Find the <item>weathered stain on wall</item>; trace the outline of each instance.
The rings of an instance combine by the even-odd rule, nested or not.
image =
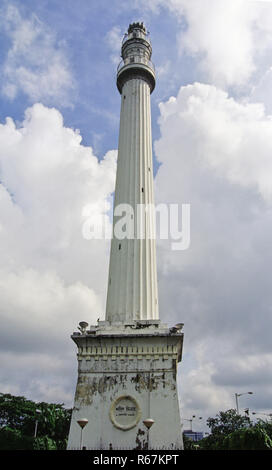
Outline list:
[[[136,436],[136,446],[135,450],[141,450],[146,448],[147,446],[147,440],[141,437],[146,435],[146,431],[143,430],[139,428],[137,433]]]
[[[84,442],[87,448],[94,448],[115,449],[121,447],[133,449],[147,449],[147,431],[143,426],[142,420],[150,415],[155,422],[150,434],[150,444],[160,448],[182,448],[182,442],[176,384],[176,376],[178,356],[178,349],[177,344],[180,338],[169,335],[147,335],[143,332],[141,336],[131,337],[126,334],[115,336],[99,338],[90,335],[76,337],[78,348],[79,375],[76,391],[68,448],[77,448],[80,436],[80,431],[77,421],[81,417],[88,418],[88,425],[84,431],[85,435]],[[141,421],[129,430],[124,430],[115,426],[110,417],[110,412],[113,401],[124,395],[128,395],[137,401],[141,412]],[[167,426],[167,434],[160,433],[163,426]]]
[[[154,372],[148,373],[138,373],[130,378],[131,383],[135,384],[135,389],[138,393],[149,390],[151,392],[158,389],[161,385],[164,389],[170,387],[173,391],[176,387],[176,379],[173,384],[173,382],[167,379],[165,372],[155,374]]]
[[[120,391],[120,387],[125,390],[127,379],[127,374],[118,374],[109,376],[105,375],[101,377],[97,377],[89,374],[80,374],[78,378],[76,390],[75,401],[77,403],[81,406],[90,406],[93,402],[93,396],[96,394],[104,395],[111,391],[114,391],[117,387]]]

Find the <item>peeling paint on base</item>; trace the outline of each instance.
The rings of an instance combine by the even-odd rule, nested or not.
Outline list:
[[[80,437],[80,430],[77,420],[84,417],[88,419],[88,424],[84,429],[83,436],[84,446],[88,449],[116,449],[122,447],[128,449],[145,449],[147,445],[147,432],[144,428],[142,420],[151,417],[155,422],[149,432],[149,448],[172,449],[183,449],[176,380],[177,364],[181,357],[183,334],[170,334],[168,330],[156,329],[156,334],[150,334],[147,327],[138,331],[118,328],[119,333],[109,334],[109,329],[105,328],[95,334],[75,335],[71,336],[78,346],[78,378],[67,449],[75,449],[79,447]],[[141,420],[133,424],[133,406],[129,406],[120,401],[120,405],[116,419],[111,415],[113,402],[124,396],[131,397],[131,403],[138,403]],[[117,419],[121,420],[119,427]],[[132,428],[129,424],[132,419]]]

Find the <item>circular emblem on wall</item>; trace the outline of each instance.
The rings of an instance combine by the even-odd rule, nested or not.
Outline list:
[[[115,399],[112,404],[110,410],[110,417],[113,424],[116,427],[123,430],[128,430],[132,428],[137,425],[139,421],[141,416],[141,412],[140,407],[138,403],[134,397],[127,395],[122,395]]]

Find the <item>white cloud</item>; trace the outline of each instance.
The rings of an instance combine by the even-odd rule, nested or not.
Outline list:
[[[188,26],[188,30],[179,34],[179,42],[180,50],[188,52],[191,54],[202,54],[200,65],[211,83],[218,84],[222,86],[237,85],[244,84],[250,77],[255,69],[253,53],[254,53],[254,41],[252,32],[255,15],[251,8],[248,8],[243,0],[232,0],[228,1],[220,0],[210,0],[207,2],[185,1],[176,3],[182,4]]]
[[[31,341],[31,336],[39,335],[39,351],[42,352],[43,348],[58,349],[58,339],[60,332],[66,332],[66,337],[77,324],[78,312],[84,317],[92,317],[93,321],[97,320],[93,316],[96,312],[101,310],[101,300],[92,289],[79,282],[71,285],[65,284],[54,271],[41,273],[32,269],[17,270],[17,272],[9,272],[1,269],[0,287],[2,327],[1,331],[2,339],[1,343],[7,343],[6,338],[12,342],[12,346],[19,352],[24,352],[36,346],[36,341]],[[48,345],[49,336],[50,340]]]
[[[120,45],[122,41],[124,35],[124,31],[122,34],[120,27],[118,26],[113,26],[107,33],[105,37],[105,40],[109,48],[112,52],[110,57],[111,57],[112,62],[117,66],[121,60],[120,53]]]
[[[66,368],[67,361],[71,360],[72,345],[69,337],[81,319],[93,324],[98,317],[103,318],[108,261],[109,240],[84,240],[82,233],[84,207],[92,205],[93,211],[88,216],[94,217],[105,214],[109,226],[110,220],[106,213],[109,208],[108,200],[115,187],[116,151],[108,152],[100,163],[94,155],[91,148],[83,146],[78,132],[64,126],[62,116],[55,108],[50,109],[38,103],[26,110],[24,121],[17,127],[11,118],[7,118],[6,123],[0,125],[0,279],[1,353],[6,361],[5,354],[19,354],[29,373],[29,381],[23,385],[25,394],[35,391],[37,397],[39,387],[32,384],[32,380],[45,383],[43,366],[45,359],[40,359],[41,369],[33,361],[33,354],[38,354],[53,362],[55,357],[60,361],[58,371]],[[6,373],[10,379],[10,386],[15,386],[17,380],[15,371],[17,366],[8,362],[2,370],[3,375],[0,381],[4,387]],[[58,381],[58,374],[53,372],[48,380],[53,389]],[[67,366],[66,376],[68,381],[69,374]],[[10,366],[13,371],[12,377],[9,372]]]
[[[265,108],[267,114],[272,115],[272,67],[269,67],[266,71],[261,77],[259,81],[252,89],[249,98],[250,102],[257,102],[262,103]]]
[[[43,100],[48,103],[53,102],[66,106],[71,105],[70,91],[76,86],[71,72],[65,51],[65,47],[64,43],[58,42],[53,32],[33,14],[27,18],[22,17],[18,8],[15,5],[9,4],[0,10],[0,23],[7,36],[12,43],[2,67],[2,93],[8,98],[12,100],[21,92],[27,95],[31,101]]]
[[[213,86],[195,83],[181,88],[177,96],[160,105],[160,120],[161,137],[155,144],[156,155],[161,163],[155,180],[156,202],[191,203],[191,244],[188,250],[181,252],[171,252],[169,242],[159,241],[158,248],[159,292],[161,319],[174,322],[181,321],[185,323],[184,359],[180,374],[181,401],[187,413],[195,414],[196,408],[211,415],[223,409],[235,407],[234,393],[250,386],[255,392],[251,399],[252,407],[267,408],[269,398],[264,363],[264,357],[268,365],[271,361],[270,352],[271,307],[272,301],[269,282],[271,267],[270,233],[272,229],[271,212],[272,192],[271,143],[272,123],[261,104],[242,104]],[[224,382],[225,371],[228,377]],[[246,369],[247,361],[251,366]]]
[[[272,131],[272,119],[265,114],[264,106],[260,103],[242,104],[229,97],[225,92],[219,90],[212,86],[200,84],[195,84],[181,88],[177,98],[172,98],[165,104],[160,105],[162,115],[160,121],[163,128],[163,136],[171,139],[170,135],[177,140],[182,136],[176,134],[177,117],[186,141],[185,145],[202,166],[207,164],[221,177],[228,178],[230,182],[257,190],[265,200],[271,201],[272,195],[272,143],[270,138]],[[160,157],[164,161],[164,152]],[[176,121],[176,127],[172,126]]]
[[[247,92],[252,84],[259,76],[258,69],[262,62],[262,73],[271,66],[272,12],[271,5],[267,2],[258,2],[243,0],[151,0],[146,7],[157,13],[163,8],[174,14],[180,24],[177,36],[177,41],[180,53],[185,53],[197,59],[197,64],[204,80],[217,86],[226,88],[236,86],[240,91]],[[138,5],[144,5],[141,0]]]

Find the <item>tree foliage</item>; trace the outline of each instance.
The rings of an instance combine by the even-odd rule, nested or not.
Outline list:
[[[183,440],[184,450],[195,450],[199,447],[198,446],[193,440],[189,438],[185,435],[183,435]]]
[[[71,415],[71,410],[65,409],[63,404],[54,404],[42,402],[36,403],[23,397],[0,393],[0,449],[23,449],[27,449],[31,448],[48,450],[53,449],[65,449],[68,434]],[[34,434],[37,421],[37,436],[34,440]]]
[[[232,433],[225,437],[223,441],[222,448],[226,450],[267,450],[272,449],[272,441],[264,428],[259,425],[255,425],[248,428],[239,430]]]
[[[248,417],[239,415],[235,409],[231,409],[226,411],[222,411],[214,418],[208,418],[207,423],[210,429],[212,434],[217,435],[225,435],[243,428],[247,427],[249,423]]]
[[[254,424],[250,421],[248,417],[239,415],[235,410],[231,409],[224,412],[220,412],[215,418],[210,418],[206,421],[211,431],[211,434],[200,442],[200,448],[204,450],[272,450],[272,426],[271,422],[264,421],[260,420]]]

